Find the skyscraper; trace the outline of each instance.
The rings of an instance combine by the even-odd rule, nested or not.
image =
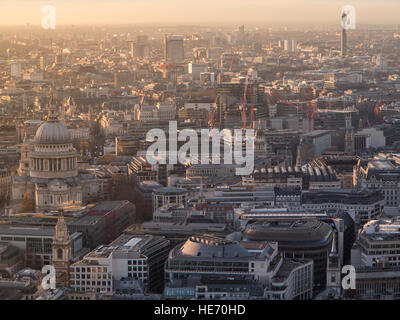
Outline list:
[[[292,51],[292,44],[293,44],[291,40],[284,40],[284,50],[290,52]]]
[[[346,56],[347,54],[347,37],[345,25],[347,19],[347,15],[348,14],[344,13],[342,15],[342,26],[341,43],[341,56]]]
[[[149,56],[150,52],[150,46],[148,42],[148,36],[144,35],[142,35],[136,37],[135,41],[131,42],[131,57],[134,58],[146,58]]]
[[[173,35],[171,36],[165,35],[164,40],[164,58],[166,62],[177,63],[182,63],[184,60],[184,49],[183,45],[184,37],[182,36]]]

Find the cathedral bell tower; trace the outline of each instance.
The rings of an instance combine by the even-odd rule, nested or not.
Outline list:
[[[331,250],[328,256],[327,267],[327,287],[334,296],[341,296],[341,265],[339,256],[337,251],[336,238],[335,233],[332,240],[332,245]]]
[[[59,214],[58,219],[56,226],[56,233],[52,245],[52,263],[56,271],[56,283],[57,287],[69,287],[69,269],[70,263],[72,256],[72,252],[71,240],[67,229],[67,225],[64,219],[63,210],[59,210]]]

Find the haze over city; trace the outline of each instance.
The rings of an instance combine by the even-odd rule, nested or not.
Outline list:
[[[2,0],[0,4],[1,16],[0,25],[21,25],[29,23],[33,25],[39,25],[42,18],[41,7],[45,5],[53,5],[57,10],[57,24],[132,24],[145,23],[158,24],[231,23],[235,22],[257,24],[338,24],[338,11],[345,5],[353,5],[357,11],[357,19],[359,24],[397,24],[400,13],[400,2],[396,0],[377,1],[371,0],[356,0],[352,1],[330,0],[210,0],[197,1],[173,0],[168,1],[162,0],[57,0],[48,1],[38,0]]]

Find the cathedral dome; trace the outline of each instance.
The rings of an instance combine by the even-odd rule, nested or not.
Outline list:
[[[41,124],[37,131],[34,139],[35,143],[40,144],[56,144],[71,143],[71,137],[69,132],[66,126],[62,122],[58,121],[48,121]]]

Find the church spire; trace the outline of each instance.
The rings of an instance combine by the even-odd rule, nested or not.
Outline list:
[[[64,219],[63,211],[62,208],[59,212],[58,220],[56,226],[55,234],[52,245],[52,263],[56,271],[56,285],[59,287],[69,287],[69,267],[72,256],[72,245],[70,237],[68,232],[67,225]]]
[[[53,88],[51,88],[49,94],[50,92],[49,108],[48,121],[57,121],[58,119],[56,108],[54,100],[54,93]]]
[[[61,208],[59,211],[58,220],[56,226],[56,228],[55,241],[60,242],[69,242],[70,240],[69,234],[67,229],[67,225],[64,219],[63,211]]]

